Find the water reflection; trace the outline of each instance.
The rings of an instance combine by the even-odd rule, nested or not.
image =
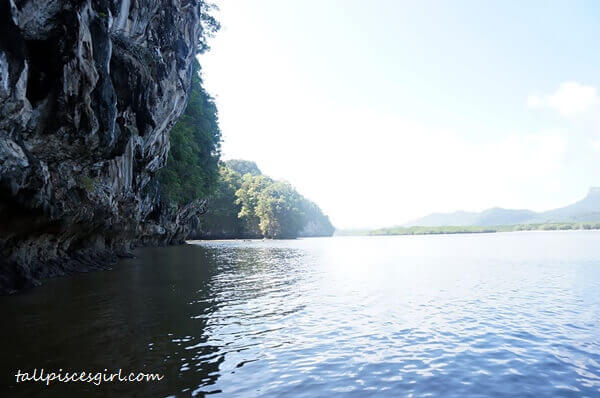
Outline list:
[[[245,365],[243,351],[252,343],[253,333],[257,336],[272,327],[259,321],[264,318],[290,315],[293,310],[279,312],[277,306],[263,313],[255,313],[247,304],[252,300],[260,300],[261,295],[275,297],[282,294],[284,285],[294,283],[294,277],[286,273],[281,259],[294,254],[284,250],[269,249],[259,250],[250,256],[239,256],[235,248],[221,250],[207,249],[192,245],[174,248],[147,249],[140,252],[138,258],[124,261],[116,270],[48,281],[43,288],[0,300],[0,308],[5,324],[0,342],[2,355],[2,390],[17,396],[28,396],[42,392],[74,396],[92,393],[165,394],[179,391],[216,392],[209,387],[217,381],[226,354],[240,357],[237,367]],[[41,386],[35,383],[15,384],[14,374],[17,369],[29,370],[35,367],[56,370],[115,371],[119,368],[129,371],[158,372],[165,375],[164,382],[131,386],[117,383],[105,384],[100,387],[79,384]],[[255,333],[240,329],[244,317],[254,322]],[[269,281],[263,279],[269,271],[275,277]],[[230,313],[237,313],[237,319],[230,319]],[[216,330],[220,333],[218,337],[210,337]]]
[[[2,396],[32,396],[44,391],[56,396],[200,396],[221,392],[228,396],[262,396],[397,395],[466,396],[482,393],[489,395],[600,395],[600,248],[597,244],[600,232],[575,233],[571,232],[461,236],[315,239],[267,242],[206,242],[178,247],[140,250],[138,258],[123,261],[116,269],[49,281],[41,288],[17,296],[0,298],[0,311],[5,321],[0,333]],[[35,368],[54,369],[158,372],[166,376],[160,383],[109,383],[99,387],[81,383],[46,387],[30,383],[14,386],[13,372]]]

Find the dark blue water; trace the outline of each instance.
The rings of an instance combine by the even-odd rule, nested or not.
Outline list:
[[[47,391],[61,396],[102,395],[145,396],[202,396],[209,392],[229,396],[428,396],[451,397],[480,396],[600,396],[600,232],[574,231],[432,236],[348,237],[287,241],[201,242],[181,247],[141,250],[137,259],[123,261],[113,270],[48,281],[43,287],[18,296],[0,298],[0,308],[5,324],[0,333],[3,377],[3,392],[20,397]],[[65,384],[15,383],[11,371],[36,367],[82,370],[118,368],[159,372],[166,376],[161,382],[141,383]]]

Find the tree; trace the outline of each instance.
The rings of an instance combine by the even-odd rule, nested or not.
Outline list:
[[[255,162],[245,160],[234,159],[230,160],[227,160],[225,163],[228,167],[240,174],[242,177],[246,174],[250,174],[255,176],[262,175],[261,171],[258,167]]]
[[[245,174],[242,178],[242,183],[236,194],[236,204],[241,205],[240,211],[238,217],[245,222],[246,231],[251,235],[262,235],[259,224],[260,222],[260,218],[256,213],[256,209],[259,203],[261,192],[274,182],[268,177],[260,175],[255,176],[250,174]]]
[[[200,221],[201,226],[197,238],[255,238],[259,237],[276,238],[294,238],[298,236],[332,236],[334,229],[328,218],[316,204],[303,197],[287,182],[276,181],[262,174],[254,162],[235,160],[220,163],[218,184],[214,193],[209,197],[207,211]]]
[[[305,221],[304,214],[302,211],[302,198],[289,183],[283,182],[275,182],[267,187],[260,193],[255,211],[256,216],[259,218],[259,226],[263,235],[268,238],[296,238]]]
[[[219,175],[218,166],[220,155],[221,132],[218,123],[218,112],[213,99],[204,88],[200,73],[200,64],[194,60],[194,70],[189,101],[183,115],[170,132],[170,149],[166,166],[158,173],[162,196],[170,206],[181,206],[199,198],[204,198],[210,195],[215,189]]]
[[[219,238],[234,238],[244,236],[244,224],[238,216],[241,209],[240,205],[236,203],[236,191],[240,188],[242,179],[238,173],[221,163],[219,166],[219,176],[216,188],[212,195],[208,198],[207,205],[207,212],[200,219],[200,231],[208,237]]]

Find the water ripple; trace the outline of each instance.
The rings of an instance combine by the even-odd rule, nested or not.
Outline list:
[[[13,319],[19,333],[3,332],[3,353],[12,358],[11,367],[36,362],[55,367],[118,364],[123,367],[163,371],[167,381],[135,390],[110,387],[133,396],[202,396],[213,393],[228,396],[419,396],[442,397],[489,396],[600,396],[600,232],[559,232],[455,236],[307,239],[294,241],[200,242],[184,247],[146,250],[111,273],[89,274],[74,283],[72,279],[57,280],[27,296],[11,297],[1,309]],[[36,392],[32,387],[10,387],[11,394],[26,396]],[[75,388],[61,392],[61,396],[81,396]],[[44,313],[42,318],[27,315]]]

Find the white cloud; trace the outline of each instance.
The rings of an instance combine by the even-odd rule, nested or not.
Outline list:
[[[549,108],[558,111],[561,115],[568,116],[574,116],[585,112],[589,110],[600,103],[600,98],[595,87],[591,86],[587,86],[573,81],[562,83],[556,91],[549,95],[530,95],[527,102],[528,106],[532,108]]]

